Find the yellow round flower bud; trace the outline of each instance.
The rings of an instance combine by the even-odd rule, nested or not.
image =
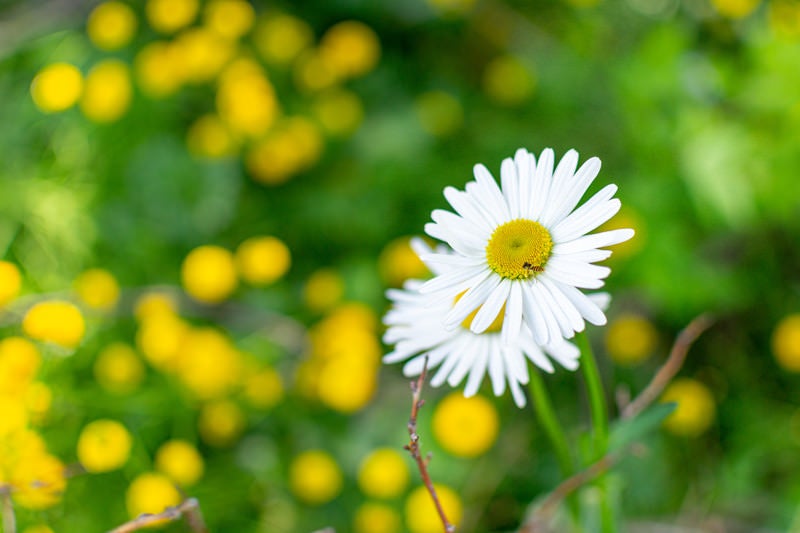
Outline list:
[[[318,96],[313,105],[314,115],[328,134],[334,137],[345,137],[354,133],[362,122],[364,114],[363,106],[359,97],[354,93],[345,89],[337,88],[325,92]]]
[[[51,528],[44,524],[38,524],[37,525],[27,526],[21,533],[54,533]]]
[[[250,137],[259,137],[265,134],[274,123],[279,114],[279,107],[274,88],[258,64],[249,60],[239,60],[228,66],[220,76],[219,84],[216,95],[216,106],[218,114],[234,133]]]
[[[120,423],[113,420],[104,419],[94,421],[86,425],[81,432],[77,444],[77,457],[81,464],[87,472],[95,473],[111,471],[122,467],[129,458],[132,446],[132,438],[127,429]]]
[[[95,378],[102,387],[108,391],[117,394],[127,394],[137,389],[145,375],[145,368],[142,362],[131,347],[123,343],[113,343],[102,350],[98,356],[93,368]]]
[[[401,519],[399,514],[391,507],[387,505],[379,503],[365,503],[358,507],[355,513],[353,527],[354,533],[400,533],[401,529]]]
[[[238,147],[238,143],[231,133],[227,125],[215,114],[207,114],[197,119],[189,128],[186,141],[190,152],[198,157],[213,158],[220,158],[233,155]]]
[[[29,309],[23,320],[22,326],[25,333],[30,337],[37,340],[52,342],[67,348],[75,348],[81,341],[85,333],[85,324],[83,316],[78,308],[69,302],[53,300],[38,303]]]
[[[180,493],[170,480],[163,474],[149,472],[141,474],[134,479],[129,486],[126,493],[126,504],[130,518],[134,518],[144,513],[155,514],[163,512],[167,507],[176,506],[183,500]]]
[[[795,313],[786,316],[779,322],[774,331],[772,337],[772,348],[773,354],[778,364],[784,369],[791,372],[800,372],[800,313]]]
[[[274,282],[283,276],[290,269],[291,257],[288,247],[280,240],[271,236],[249,238],[237,248],[235,257],[238,270],[243,279],[254,285],[266,285]]]
[[[26,392],[24,401],[26,409],[31,416],[33,422],[40,422],[49,411],[52,404],[52,391],[46,384],[37,381],[30,384]]]
[[[405,510],[406,523],[410,533],[439,533],[443,530],[442,523],[432,499],[425,486],[419,486],[410,493],[406,501]],[[456,525],[462,520],[462,503],[457,494],[449,487],[439,484],[434,484],[438,499],[450,523]]]
[[[245,378],[243,391],[245,399],[254,407],[261,409],[268,409],[278,404],[283,397],[284,388],[282,380],[279,374],[273,368],[263,368],[256,372],[248,374]]]
[[[664,427],[670,432],[676,435],[691,437],[700,435],[710,427],[716,415],[716,407],[714,398],[710,390],[703,384],[698,381],[688,378],[679,378],[672,382],[663,393],[661,399],[662,403],[677,402],[677,408],[663,422]]]
[[[41,364],[41,356],[36,346],[29,341],[20,337],[8,337],[0,341],[0,394],[18,395],[31,383]]]
[[[73,106],[80,98],[83,88],[83,77],[81,73],[75,66],[65,63],[54,63],[43,68],[33,79],[30,90],[34,102],[39,109],[46,113],[53,113],[63,111]]]
[[[427,133],[437,137],[445,137],[457,131],[463,125],[464,117],[462,105],[453,95],[443,91],[430,91],[420,95],[415,102],[415,111],[422,127]]]
[[[320,43],[320,55],[324,63],[339,76],[350,77],[364,74],[373,69],[379,60],[380,52],[380,43],[376,34],[370,27],[358,21],[351,20],[341,22],[328,29],[322,37]]]
[[[29,454],[25,459],[18,462],[11,470],[9,477],[10,484],[13,486],[12,497],[16,504],[27,509],[38,510],[49,508],[58,503],[61,499],[62,494],[66,487],[65,469],[63,463],[57,458],[46,453]]]
[[[631,314],[624,314],[615,319],[606,330],[605,339],[606,350],[610,358],[615,362],[621,365],[626,366],[638,364],[651,356],[657,345],[658,339],[658,333],[652,323],[642,316]]]
[[[100,4],[94,8],[88,17],[86,31],[89,38],[98,48],[105,50],[115,50],[123,47],[129,43],[135,34],[137,26],[137,19],[133,10],[127,5],[121,2],[112,0]]]
[[[247,33],[253,25],[255,17],[255,13],[251,4],[244,0],[210,0],[206,5],[204,11],[204,17],[205,25],[218,34],[228,39],[235,40]]]
[[[499,417],[493,404],[482,396],[465,397],[459,392],[454,392],[445,397],[436,407],[433,416],[432,425],[434,437],[445,450],[457,456],[464,457],[476,457],[486,452],[494,443],[498,435],[499,427]]]
[[[358,353],[351,356],[335,358],[327,361],[321,368],[317,384],[317,393],[320,401],[329,407],[343,413],[349,414],[364,408],[372,398],[377,387],[377,368],[373,361],[363,358]]]
[[[163,316],[174,316],[178,309],[178,305],[174,296],[168,293],[155,291],[151,291],[139,296],[136,301],[134,307],[134,314],[138,321],[142,321],[152,317]]]
[[[27,410],[21,398],[3,399],[0,403],[0,439],[16,433],[24,429],[29,422]]]
[[[726,17],[734,19],[740,19],[746,17],[752,13],[756,8],[760,4],[761,0],[712,0],[712,4],[718,13]]]
[[[116,121],[128,111],[132,97],[132,85],[128,65],[118,60],[111,59],[100,62],[88,72],[85,82],[85,88],[80,103],[80,107],[84,115],[89,119],[98,123],[108,123]]]
[[[378,268],[382,278],[388,285],[394,287],[401,286],[404,281],[411,278],[425,278],[429,276],[429,272],[417,255],[410,247],[410,237],[400,237],[390,242],[383,250],[378,259]]]
[[[184,337],[189,330],[189,326],[177,316],[168,314],[154,316],[142,321],[136,336],[136,343],[146,360],[154,367],[164,371],[175,371],[178,364],[179,351]]]
[[[173,33],[178,30],[191,24],[197,15],[199,7],[198,0],[147,0],[145,10],[147,18],[152,28],[161,33]]]
[[[341,470],[331,455],[324,451],[318,450],[311,450],[302,453],[295,457],[289,466],[289,482],[292,493],[303,502],[313,505],[326,503],[332,500],[340,493],[343,483]]]
[[[366,495],[377,498],[392,498],[400,495],[407,487],[409,480],[409,473],[405,455],[393,449],[383,448],[374,451],[361,462],[358,472],[358,483],[360,488]]]
[[[143,92],[153,98],[162,98],[173,94],[180,88],[184,81],[180,54],[177,48],[173,43],[159,42],[153,42],[140,49],[134,60],[134,65],[137,81]]]
[[[179,350],[176,371],[180,380],[197,398],[204,399],[218,398],[227,394],[239,383],[242,369],[241,355],[226,337],[217,330],[210,328],[198,328],[189,330],[184,336]]]
[[[486,67],[483,74],[483,89],[491,99],[501,105],[513,106],[518,105],[528,100],[533,94],[536,84],[536,79],[529,69],[517,58],[510,56],[501,56],[491,61]]]
[[[178,56],[182,72],[182,77],[185,81],[196,84],[208,82],[218,75],[221,70],[235,52],[233,43],[208,29],[200,27],[188,29],[183,32],[172,42]]]
[[[16,265],[7,261],[0,260],[0,307],[3,307],[12,301],[18,296],[21,289],[22,281],[21,275]]]
[[[197,449],[191,443],[181,440],[172,440],[163,444],[157,451],[155,457],[156,469],[163,473],[180,486],[187,487],[195,484],[202,476],[204,472],[204,461]]]
[[[204,442],[214,447],[223,447],[231,445],[238,439],[245,427],[246,422],[244,414],[236,404],[228,400],[218,400],[204,405],[200,411],[198,422],[199,433]]]
[[[204,245],[191,251],[184,260],[181,271],[182,281],[185,290],[194,299],[208,304],[218,303],[228,298],[237,289],[238,281],[233,255],[227,250],[218,246]]]
[[[344,282],[340,275],[334,270],[325,268],[315,271],[307,280],[303,290],[303,299],[307,307],[314,312],[324,312],[340,302],[344,294]]]
[[[286,14],[275,14],[263,18],[256,28],[254,38],[256,47],[264,59],[270,63],[287,64],[293,60],[303,51],[309,47],[313,39],[313,33],[310,27],[305,21]]]
[[[91,269],[84,272],[75,280],[74,285],[75,289],[80,300],[89,307],[100,310],[109,310],[116,306],[120,295],[120,288],[114,276],[108,271],[101,269]]]
[[[297,173],[313,165],[320,156],[323,147],[321,135],[316,126],[306,119],[299,117],[294,117],[284,121],[273,129],[270,134],[253,145],[247,155],[247,167],[250,173],[255,180],[267,185],[277,185],[283,183]]]

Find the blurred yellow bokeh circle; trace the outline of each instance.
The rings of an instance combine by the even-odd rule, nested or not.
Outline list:
[[[51,113],[63,111],[76,104],[83,91],[83,76],[78,68],[68,63],[59,62],[47,66],[38,72],[32,82],[30,89],[34,103],[42,112]]]
[[[213,31],[228,39],[237,39],[247,33],[253,25],[255,17],[255,12],[252,6],[248,1],[242,0],[210,0],[205,6],[203,13],[205,25]]]
[[[329,502],[340,493],[343,483],[342,473],[338,465],[330,454],[321,450],[309,450],[298,455],[294,458],[289,467],[289,482],[292,493],[299,499],[308,504],[317,505]]]
[[[792,313],[780,320],[772,335],[772,352],[778,364],[784,369],[791,372],[800,372],[800,313]]]
[[[287,64],[293,60],[312,43],[313,33],[310,27],[305,21],[287,14],[272,14],[263,18],[258,24],[254,33],[254,41],[257,49],[265,60],[270,63]]]
[[[235,257],[238,270],[242,278],[251,284],[261,286],[273,283],[284,275],[289,270],[291,263],[291,255],[287,246],[278,238],[271,236],[250,237],[237,248]]]
[[[536,80],[532,72],[517,57],[505,55],[493,59],[485,68],[482,81],[484,90],[489,97],[498,104],[510,106],[518,105],[528,100],[532,95],[536,86]]]
[[[435,90],[421,94],[415,101],[415,110],[422,127],[427,133],[439,137],[444,137],[453,133],[463,125],[464,119],[464,111],[458,99],[451,94],[443,91]]]
[[[175,439],[164,443],[157,451],[155,457],[155,463],[156,469],[166,475],[179,486],[186,487],[193,485],[201,478],[204,472],[204,461],[197,448],[187,441]]]
[[[334,358],[325,362],[320,369],[317,384],[317,392],[319,400],[330,408],[346,414],[352,413],[365,407],[372,398],[377,388],[377,366],[374,361],[360,353],[353,353],[343,357]]]
[[[377,498],[392,498],[400,495],[407,487],[409,480],[409,473],[405,455],[391,448],[383,448],[374,451],[361,462],[358,472],[358,484],[363,493],[369,496]]]
[[[442,522],[431,497],[425,486],[419,486],[410,493],[406,501],[405,508],[406,524],[410,533],[441,533],[443,529]],[[443,510],[450,523],[457,526],[460,522],[462,517],[462,504],[460,498],[450,487],[436,483],[434,487]]]
[[[647,359],[654,353],[658,340],[658,333],[652,323],[643,316],[632,314],[624,314],[614,319],[606,330],[605,339],[606,350],[610,358],[615,362],[621,365],[634,365]]]
[[[103,310],[107,311],[115,307],[119,299],[120,293],[120,289],[117,281],[113,275],[106,270],[97,268],[85,271],[77,277],[74,283],[75,290],[80,300],[87,306],[94,309]]]
[[[140,358],[130,346],[119,341],[106,346],[99,354],[93,368],[95,378],[102,387],[110,392],[118,394],[124,394],[132,392],[139,386],[145,375],[145,368]]]
[[[175,371],[177,367],[179,351],[184,337],[189,330],[189,325],[176,315],[168,314],[151,316],[142,321],[136,336],[136,342],[139,349],[147,361],[154,367],[163,371]]]
[[[187,29],[179,34],[172,43],[181,69],[181,77],[185,82],[199,84],[208,82],[216,77],[235,52],[233,43],[216,33],[205,28],[200,27]]]
[[[380,44],[377,34],[368,26],[360,21],[349,20],[338,23],[327,30],[320,40],[319,51],[322,60],[337,76],[348,77],[357,76],[368,72],[374,68],[378,61],[380,54]]]
[[[89,71],[85,81],[85,86],[80,103],[81,112],[89,119],[98,123],[109,123],[117,120],[127,112],[132,98],[131,78],[128,66],[120,60],[103,60]]]
[[[387,285],[394,287],[398,287],[402,285],[405,280],[413,278],[420,279],[428,277],[430,273],[424,264],[410,246],[410,237],[399,237],[387,244],[381,252],[378,258],[378,267],[381,277]]]
[[[717,12],[724,16],[735,19],[740,19],[746,17],[752,13],[761,2],[761,0],[710,0]]]
[[[38,510],[45,509],[53,506],[59,502],[66,487],[65,467],[61,460],[45,452],[28,454],[23,460],[18,461],[9,471],[8,482],[13,486],[12,497],[16,504],[27,509]]]
[[[53,300],[38,303],[31,307],[26,313],[22,323],[23,331],[30,337],[37,340],[55,343],[66,348],[74,348],[81,342],[85,333],[85,323],[84,318],[79,309],[74,304],[64,301]]]
[[[178,505],[182,500],[182,496],[172,482],[163,474],[151,472],[145,472],[136,477],[129,485],[126,494],[126,504],[129,516],[134,518],[144,513],[157,514],[169,507]]]
[[[214,158],[220,158],[234,155],[238,147],[236,141],[226,123],[217,115],[212,113],[199,117],[189,128],[187,134],[187,145],[191,153],[199,157]]]
[[[84,469],[91,473],[107,472],[122,467],[129,458],[132,446],[132,438],[125,426],[114,420],[103,419],[94,421],[86,425],[82,430],[77,443],[77,457]]]
[[[453,392],[444,398],[436,407],[433,415],[432,426],[434,437],[445,450],[454,455],[462,457],[476,457],[486,452],[494,443],[498,435],[499,427],[499,418],[496,410],[492,403],[482,396],[464,397],[461,392]]]
[[[344,294],[345,289],[344,280],[334,269],[324,268],[318,270],[311,274],[304,285],[303,294],[303,299],[307,307],[314,312],[323,312],[328,310],[340,302]]]
[[[28,386],[35,376],[41,364],[41,355],[35,344],[21,337],[8,337],[0,341],[0,395],[17,395]]]
[[[216,97],[216,108],[219,115],[234,133],[255,138],[262,136],[268,131],[278,117],[280,110],[274,87],[258,64],[249,60],[238,60],[226,68],[220,76]]]
[[[3,307],[15,299],[20,293],[22,282],[22,278],[18,268],[15,264],[4,260],[0,260],[0,307]]]
[[[400,533],[401,529],[401,518],[397,511],[385,504],[372,502],[367,502],[357,508],[353,520],[353,527],[354,533]]]
[[[199,4],[198,0],[147,0],[145,7],[146,16],[152,28],[161,33],[173,33],[178,30],[191,24],[197,15]]]
[[[184,82],[181,55],[177,47],[172,43],[157,41],[148,44],[139,51],[134,60],[134,68],[138,85],[145,94],[153,98],[164,98],[176,92]]]
[[[128,44],[135,34],[137,26],[137,18],[132,8],[121,2],[112,0],[100,4],[94,8],[88,17],[86,31],[89,38],[97,47],[103,50],[116,50]]]
[[[334,88],[319,95],[313,105],[314,115],[327,133],[334,137],[344,137],[350,135],[356,131],[362,122],[364,114],[363,106],[359,97],[351,91],[340,88]]]
[[[226,336],[217,330],[209,327],[189,329],[183,337],[179,348],[177,364],[175,369],[181,382],[199,399],[210,399],[222,397],[233,390],[239,383],[242,371],[242,358],[239,352]]]
[[[240,407],[232,401],[223,399],[207,403],[201,408],[198,420],[198,428],[202,440],[209,445],[217,447],[225,447],[234,443],[240,436],[246,425],[246,419]]]
[[[183,287],[192,298],[201,302],[211,304],[218,303],[228,298],[237,289],[238,281],[234,258],[231,252],[219,246],[205,245],[194,249],[186,257],[182,265],[181,274]]]
[[[277,371],[271,368],[263,368],[253,373],[249,373],[245,376],[243,386],[243,395],[249,404],[259,409],[268,409],[278,404],[283,397],[284,391],[283,381]]]
[[[54,533],[51,528],[44,524],[38,524],[36,525],[29,526],[22,530],[22,533]]]
[[[670,432],[676,435],[691,437],[700,435],[710,427],[716,415],[716,406],[714,398],[710,390],[703,384],[696,380],[688,378],[679,378],[672,382],[664,391],[660,401],[663,403],[676,402],[678,407],[663,422],[664,427]]]
[[[177,311],[178,306],[175,296],[169,293],[155,290],[146,292],[138,297],[134,305],[134,314],[137,320],[141,321],[149,318],[161,316],[173,316]]]

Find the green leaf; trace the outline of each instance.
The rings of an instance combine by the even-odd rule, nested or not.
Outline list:
[[[661,424],[662,421],[673,412],[677,405],[674,401],[669,403],[660,403],[650,407],[634,418],[618,421],[612,426],[609,443],[609,450],[613,451],[628,445],[648,433]]]

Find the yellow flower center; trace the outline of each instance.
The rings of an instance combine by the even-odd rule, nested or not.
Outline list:
[[[551,236],[547,229],[538,222],[525,219],[517,219],[498,226],[493,232],[486,247],[486,256],[489,267],[501,277],[514,280],[527,279],[543,271],[552,251],[553,245]]]
[[[503,305],[497,316],[484,333],[497,333],[501,331],[505,312],[505,305]],[[482,306],[480,306],[473,311],[462,321],[461,325],[465,330],[470,330],[470,326],[473,320]],[[453,303],[454,306],[467,291],[463,291],[456,296]]]

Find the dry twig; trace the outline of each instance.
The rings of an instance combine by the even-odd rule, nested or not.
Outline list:
[[[16,533],[16,520],[11,493],[11,487],[7,485],[2,485],[0,488],[0,497],[2,500],[2,517],[3,533]]]
[[[208,533],[208,529],[201,514],[198,501],[194,498],[188,498],[176,506],[166,508],[163,512],[156,514],[141,514],[136,518],[109,531],[109,533],[127,533],[138,530],[165,521],[174,521],[184,517],[193,533]]]
[[[451,533],[455,531],[455,526],[450,523],[438,498],[427,468],[431,458],[430,454],[423,458],[419,445],[419,436],[417,432],[417,418],[419,410],[423,405],[424,401],[421,397],[424,384],[427,372],[427,356],[426,356],[423,369],[417,380],[410,383],[412,394],[412,402],[411,413],[408,424],[408,428],[410,439],[409,444],[403,447],[409,452],[416,463],[420,472],[423,482],[432,499],[443,525],[445,533]]]

